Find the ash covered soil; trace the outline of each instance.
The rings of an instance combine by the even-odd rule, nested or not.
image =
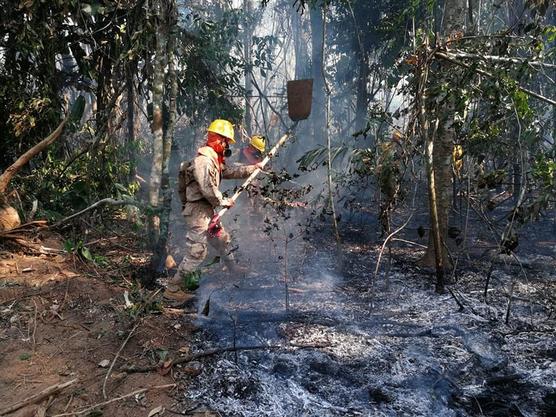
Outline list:
[[[501,258],[494,262],[485,299],[484,292],[490,262],[461,260],[446,295],[435,294],[432,274],[415,266],[424,252],[400,247],[385,252],[378,275],[374,273],[380,246],[355,242],[343,244],[341,261],[331,240],[318,235],[310,241],[299,239],[289,243],[288,255],[284,256],[284,242],[277,242],[265,256],[260,256],[260,242],[241,249],[245,253],[259,253],[259,258],[248,259],[252,272],[235,281],[216,275],[205,279],[200,290],[199,310],[206,309],[196,322],[203,330],[194,336],[193,350],[234,346],[268,346],[268,349],[243,350],[209,358],[203,364],[203,371],[190,385],[181,400],[182,410],[190,410],[202,406],[226,416],[556,416],[556,354],[554,305],[556,283],[554,257],[523,256],[521,266]],[[286,263],[288,288],[286,293],[285,277]]]

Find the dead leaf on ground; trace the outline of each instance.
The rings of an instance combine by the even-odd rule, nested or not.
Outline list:
[[[160,406],[158,406],[154,408],[149,412],[148,417],[152,417],[159,414],[161,415],[165,410],[164,407]]]
[[[158,373],[163,376],[168,374],[171,370],[173,362],[172,360],[167,360],[163,362],[162,366],[158,369]]]

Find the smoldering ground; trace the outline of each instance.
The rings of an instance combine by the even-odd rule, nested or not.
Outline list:
[[[372,261],[376,261],[376,253],[358,245],[346,244],[345,274],[336,273],[335,247],[323,234],[309,242],[296,242],[289,260],[290,268],[289,309],[285,308],[284,270],[268,258],[265,267],[244,277],[217,284],[218,289],[212,290],[210,315],[198,317],[203,331],[197,335],[196,348],[201,349],[217,346],[268,346],[274,349],[228,354],[207,362],[202,373],[184,394],[184,406],[201,403],[227,416],[280,416],[303,415],[315,416],[378,415],[444,416],[501,415],[542,415],[552,410],[554,340],[548,336],[554,323],[541,308],[533,314],[524,306],[516,305],[514,327],[505,327],[492,319],[491,314],[504,312],[504,301],[491,302],[488,306],[473,295],[466,297],[466,310],[460,311],[450,296],[435,296],[429,282],[402,263],[393,266],[387,287],[384,279],[379,279],[369,292]],[[462,288],[472,289],[483,277],[477,273],[468,273],[461,281]],[[526,328],[532,330],[527,338],[518,335]],[[205,285],[216,284],[210,277]],[[364,253],[369,261],[359,260]]]

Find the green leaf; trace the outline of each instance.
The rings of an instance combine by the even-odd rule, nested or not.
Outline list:
[[[85,259],[93,262],[94,260],[93,256],[90,251],[87,247],[83,247],[80,252],[83,257]]]
[[[74,243],[70,240],[65,240],[63,246],[64,244],[64,250],[69,253],[71,253],[74,251],[75,247]]]
[[[185,275],[183,284],[186,289],[192,291],[196,290],[199,286],[201,275],[200,271],[194,271]]]

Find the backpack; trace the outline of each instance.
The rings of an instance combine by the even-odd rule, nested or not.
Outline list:
[[[191,183],[192,179],[190,174],[189,169],[192,163],[188,161],[185,161],[180,164],[180,168],[178,176],[178,190],[180,198],[182,205],[185,205],[187,200],[186,196],[187,186]]]

